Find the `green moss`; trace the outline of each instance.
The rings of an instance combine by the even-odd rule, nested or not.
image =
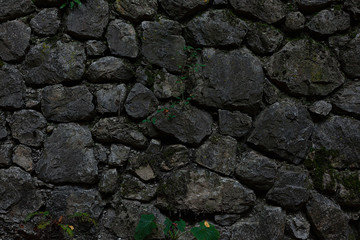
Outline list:
[[[342,5],[338,4],[334,6],[334,10],[338,11],[342,10]]]

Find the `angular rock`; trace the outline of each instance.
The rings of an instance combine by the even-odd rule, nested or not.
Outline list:
[[[154,89],[154,93],[157,98],[164,99],[172,97],[177,98],[175,97],[180,97],[181,95],[184,91],[184,83],[183,83],[179,80],[179,76],[171,74],[165,70],[163,71],[158,71],[155,75],[155,79],[153,87]],[[147,82],[145,80],[143,84]]]
[[[14,67],[9,65],[4,65],[0,70],[0,107],[9,108],[20,108],[23,106],[24,102],[25,89],[26,89],[24,81],[22,76],[20,72]]]
[[[157,120],[153,124],[155,128],[164,133],[178,140],[183,143],[186,143],[192,145],[196,145],[200,144],[203,139],[207,136],[211,134],[211,126],[213,122],[211,115],[190,105],[188,105],[183,108],[179,106],[174,107],[169,109],[168,116],[176,116],[170,119],[162,112],[157,113],[154,117]]]
[[[120,82],[124,82],[132,78],[134,74],[130,63],[125,60],[111,56],[107,56],[99,59],[93,62],[89,67],[86,73],[86,76],[90,82],[95,82],[113,81]]]
[[[226,214],[222,215],[216,215],[214,218],[215,222],[220,225],[223,226],[230,226],[234,224],[235,222],[241,218],[241,216],[236,214]]]
[[[165,146],[162,152],[163,156],[163,160],[161,163],[161,169],[164,171],[168,171],[179,168],[186,165],[190,162],[190,153],[188,149],[184,146],[180,144],[174,144],[176,145]]]
[[[92,94],[89,91],[86,86],[63,87],[62,85],[56,85],[52,86],[44,87],[42,94],[41,108],[44,115],[47,119],[58,122],[62,122],[81,121],[90,119],[92,116],[95,108],[92,102],[93,98]]]
[[[132,146],[136,148],[145,148],[147,145],[147,139],[142,133],[138,131],[138,125],[131,123],[124,117],[114,117],[112,118],[105,118],[101,119],[96,123],[92,129],[92,134],[95,139],[102,142],[110,142],[114,143],[115,142],[125,144]]]
[[[317,149],[326,148],[324,149],[335,151],[339,154],[330,159],[332,167],[341,168],[360,168],[360,161],[358,157],[360,153],[360,145],[355,143],[360,142],[360,121],[356,120],[352,118],[340,116],[332,116],[324,122],[315,125],[313,136],[312,136],[314,148]]]
[[[27,25],[22,22],[17,20],[10,21],[0,24],[0,59],[7,61],[16,61],[20,59],[26,55],[26,50],[29,46],[29,42],[31,33],[31,29]]]
[[[109,6],[107,2],[103,0],[88,0],[80,6],[79,5],[75,8],[67,12],[64,19],[64,24],[67,30],[68,34],[76,38],[85,39],[101,38],[109,20]]]
[[[152,20],[155,16],[157,12],[158,6],[157,0],[139,1],[141,0],[123,0],[119,1],[115,1],[115,8],[120,15],[125,18],[128,18],[133,21],[148,20]]]
[[[25,107],[28,108],[38,109],[40,106],[42,93],[42,89],[40,89],[26,88],[25,97],[24,102],[25,100]]]
[[[356,0],[345,0],[344,6],[346,10],[350,12],[352,15],[354,19],[354,20],[358,21],[360,18],[360,2]]]
[[[317,234],[320,238],[330,240],[349,239],[349,235],[350,229],[348,222],[349,220],[346,215],[337,204],[332,201],[326,197],[314,191],[310,200],[306,205],[306,210],[311,222],[314,227]]]
[[[0,111],[0,140],[6,138],[8,134],[6,127],[6,116],[4,112]]]
[[[226,53],[222,51],[210,48],[203,50],[201,63],[206,65],[198,72],[203,76],[197,80],[196,85],[192,92],[195,96],[194,101],[206,106],[224,109],[231,109],[233,108],[246,110],[250,111],[258,108],[259,105],[262,100],[263,86],[265,78],[262,68],[261,62],[246,49],[234,50]]]
[[[350,83],[346,85],[333,96],[331,102],[334,106],[335,109],[339,109],[340,112],[344,112],[348,114],[360,117],[360,82],[350,82]]]
[[[276,179],[278,166],[277,166],[276,162],[254,151],[250,151],[242,155],[237,163],[235,172],[235,176],[243,183],[255,189],[260,190],[266,191],[270,189],[273,185]]]
[[[264,85],[264,92],[263,94],[265,102],[270,105],[278,101],[281,94],[281,91],[273,84],[267,79],[266,78]]]
[[[32,159],[32,149],[24,145],[18,145],[14,150],[12,161],[17,165],[24,169],[25,171],[30,172],[33,170],[33,164],[34,166]]]
[[[197,149],[195,161],[200,165],[225,175],[231,175],[234,171],[236,163],[237,140],[229,136],[223,136],[219,134],[212,134],[206,142]]]
[[[311,40],[300,39],[288,43],[278,52],[271,56],[266,64],[265,68],[271,80],[275,81],[281,88],[294,95],[311,96],[325,96],[329,94],[338,87],[344,83],[345,79],[339,68],[339,64],[335,58],[331,56],[330,52],[322,45]]]
[[[317,116],[324,117],[325,117],[330,113],[332,109],[332,105],[329,103],[323,100],[322,100],[314,102],[311,106],[310,105],[309,111]]]
[[[151,113],[156,110],[157,106],[159,103],[153,92],[140,83],[136,83],[129,93],[126,100],[125,105],[125,109],[127,114],[131,117],[137,119],[141,119],[146,117]]]
[[[80,80],[85,70],[85,61],[86,59],[84,47],[79,42],[73,42],[65,43],[58,41],[55,43],[45,43],[47,42],[40,43],[32,47],[26,57],[23,68],[23,73],[26,83],[31,84],[36,84],[40,85],[45,84],[55,84],[66,81],[76,81]]]
[[[305,25],[306,19],[302,13],[298,11],[294,12],[290,12],[286,17],[284,27],[286,31],[298,31],[303,29]]]
[[[348,43],[345,48],[341,50],[339,55],[342,66],[343,71],[345,72],[348,77],[353,78],[359,78],[360,76],[360,34],[356,34],[358,35]]]
[[[110,149],[111,151],[110,156],[109,154],[108,164],[115,166],[121,167],[125,165],[128,160],[131,148],[123,145],[118,145],[112,144]]]
[[[131,24],[119,19],[117,19],[110,22],[107,29],[106,37],[111,54],[116,56],[136,58],[139,52],[139,45],[136,34],[135,28]]]
[[[332,1],[333,0],[296,0],[296,2],[297,4],[300,9],[301,10],[307,13],[318,11],[328,6]]]
[[[0,12],[0,22],[5,21],[11,19],[13,19],[24,16],[29,14],[35,10],[35,6],[32,1],[28,0],[15,0],[11,1],[5,0],[0,0],[0,7],[1,5]]]
[[[31,19],[30,23],[31,27],[36,34],[43,36],[48,36],[55,35],[57,32],[60,26],[61,20],[60,22],[59,14],[59,10],[55,8],[51,8],[47,9],[44,9],[39,12],[35,17]]]
[[[103,163],[107,163],[108,161],[108,156],[110,152],[108,150],[104,145],[97,143],[95,143],[94,149],[94,153],[95,159],[99,162]]]
[[[309,236],[310,232],[310,224],[303,215],[304,214],[298,213],[294,213],[296,214],[288,214],[286,217],[286,232],[287,232],[293,237],[297,239],[307,240]]]
[[[277,22],[285,17],[286,13],[286,5],[280,0],[265,1],[251,0],[229,0],[230,4],[235,10],[237,12],[241,14],[246,14],[257,18],[267,23],[267,24],[271,24]]]
[[[60,124],[55,128],[50,137],[45,140],[43,153],[36,165],[36,172],[39,178],[47,182],[58,183],[94,183],[98,173],[97,162],[94,157],[93,150],[93,142],[90,131],[86,128],[74,123],[67,124]]]
[[[284,166],[279,169],[277,178],[273,186],[269,191],[266,196],[267,200],[273,201],[285,208],[295,209],[299,207],[303,204],[307,202],[310,196],[310,181],[309,174],[302,169],[298,167],[292,166]]]
[[[132,200],[144,201],[147,202],[154,198],[156,193],[157,188],[157,184],[146,184],[142,182],[138,179],[137,178],[130,175],[124,175],[126,176],[122,176],[122,181],[121,181],[119,194],[120,194],[122,198]]]
[[[248,142],[252,143],[258,148],[268,152],[274,153],[280,157],[283,158],[292,163],[298,164],[303,160],[304,160],[308,152],[310,145],[310,138],[312,134],[314,126],[310,119],[309,114],[305,108],[291,100],[286,100],[284,101],[275,103],[268,107],[262,112],[260,114],[254,124],[255,128],[254,130],[248,139]]]
[[[103,43],[103,42],[95,40],[90,40],[86,42],[86,52],[88,56],[92,57],[96,57],[103,56],[107,48],[106,44]]]
[[[12,136],[16,139],[21,143],[30,146],[36,147],[40,147],[45,137],[45,127],[47,126],[47,122],[43,115],[38,112],[34,110],[20,110],[22,111],[15,112],[12,117],[12,121],[10,123],[11,130],[12,132]]]
[[[170,17],[176,19],[180,19],[202,9],[207,5],[209,4],[209,0],[200,1],[194,0],[181,1],[173,0],[159,0],[159,2],[166,12]]]
[[[231,45],[236,46],[240,46],[247,32],[247,26],[245,22],[238,18],[229,10],[215,10],[211,11],[208,11],[194,18],[187,23],[185,30],[185,35],[188,41],[194,45],[209,46],[215,47],[218,46],[227,46]]]
[[[10,166],[12,162],[11,163],[12,154],[13,144],[9,141],[5,142],[0,143],[0,167],[5,167]]]
[[[349,28],[350,26],[350,15],[347,13],[343,11],[337,10],[332,11],[328,10],[323,10],[320,12],[311,19],[306,25],[309,30],[317,34],[324,35],[330,35],[338,31],[343,31]]]
[[[273,27],[262,24],[258,23],[260,24],[255,24],[251,31],[248,34],[246,39],[249,46],[252,51],[258,54],[267,54],[272,53],[278,49],[278,48],[281,44],[284,38],[280,31]]]
[[[107,113],[120,113],[124,106],[124,104],[126,96],[126,86],[125,84],[121,84],[119,85],[102,85],[101,89],[97,90],[95,94],[97,102],[97,106],[96,108],[98,112],[102,114]]]
[[[148,181],[152,180],[156,178],[156,176],[152,168],[148,163],[147,165],[143,166],[138,167],[140,168],[135,169],[135,172],[134,172],[136,175],[137,176],[144,181]]]
[[[179,72],[179,65],[183,65],[186,59],[186,56],[183,50],[185,46],[185,39],[181,36],[182,30],[181,25],[177,22],[170,20],[165,20],[161,19],[157,22],[143,21],[140,26],[142,31],[142,48],[141,52],[146,58],[150,63],[155,64],[166,69],[171,72]],[[184,1],[185,3],[189,1]]]
[[[98,187],[100,192],[105,193],[114,193],[118,184],[118,173],[116,169],[110,169],[106,171],[105,171],[101,177]]]
[[[228,213],[241,213],[251,208],[254,204],[256,197],[253,191],[245,187],[238,182],[229,178],[225,178],[207,170],[201,169],[196,170],[192,169],[184,169],[174,172],[166,178],[162,179],[157,190],[157,206],[162,209],[175,210],[190,210],[196,213],[215,213],[219,212]]]

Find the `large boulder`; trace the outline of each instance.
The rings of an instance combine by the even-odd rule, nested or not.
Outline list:
[[[360,82],[349,82],[351,83],[347,84],[335,94],[332,98],[331,102],[333,105],[335,110],[339,110],[340,112],[344,112],[350,115],[354,115],[355,116],[360,117]]]
[[[36,166],[35,170],[39,178],[47,182],[58,183],[79,183],[77,184],[85,183],[89,184],[95,182],[98,173],[97,162],[95,159],[93,152],[93,141],[90,131],[86,128],[74,123],[70,123],[68,124],[61,124],[56,127],[50,137],[45,140],[44,147],[44,151]]]
[[[0,107],[5,108],[19,108],[23,107],[26,88],[24,80],[22,75],[15,67],[8,65],[4,65],[0,70]]]
[[[159,0],[159,2],[166,12],[170,17],[176,19],[180,19],[191,14],[193,14],[198,11],[202,9],[211,2],[208,0],[201,1],[195,0],[180,1],[176,0]]]
[[[126,100],[125,105],[125,109],[127,113],[130,117],[140,119],[144,118],[154,111],[155,111],[158,104],[159,103],[153,92],[140,83],[136,83],[129,93]]]
[[[354,38],[348,43],[346,45],[340,52],[340,63],[341,61],[343,71],[345,72],[348,77],[353,78],[359,78],[360,76],[360,34],[356,34],[358,35]]]
[[[24,16],[29,14],[35,10],[35,6],[31,0],[15,0],[11,1],[5,0],[0,0],[0,7],[1,5],[0,12],[0,22],[3,21],[10,20],[8,19],[13,19]]]
[[[325,35],[330,35],[338,31],[343,31],[349,28],[350,26],[350,15],[347,13],[343,11],[337,10],[332,11],[328,10],[323,10],[320,12],[311,19],[306,25],[308,29],[316,34]]]
[[[270,57],[266,64],[265,68],[269,77],[287,92],[294,95],[309,96],[325,96],[329,94],[334,90],[344,83],[345,79],[339,68],[339,63],[324,46],[312,40],[301,39],[287,43],[281,50]]]
[[[125,18],[128,18],[133,21],[148,20],[152,20],[155,16],[157,12],[158,4],[157,0],[149,0],[145,1],[137,0],[123,0],[119,1],[115,1],[115,8],[120,15]]]

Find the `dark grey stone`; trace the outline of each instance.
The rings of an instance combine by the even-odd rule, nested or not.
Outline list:
[[[296,239],[307,240],[309,236],[310,232],[310,224],[307,220],[305,216],[302,214],[298,212],[299,213],[293,213],[287,214],[286,219],[286,232],[291,236],[295,238]]]
[[[96,160],[101,163],[107,163],[108,161],[108,154],[110,153],[108,149],[103,145],[98,143],[95,143],[94,148],[94,155]]]
[[[150,0],[146,1],[136,0],[120,0],[122,1],[117,1],[113,4],[115,4],[115,8],[119,14],[125,18],[128,18],[133,21],[148,20],[152,20],[155,16],[157,12],[158,4],[157,0]]]
[[[313,124],[309,118],[309,114],[307,109],[293,101],[288,100],[286,101],[278,102],[268,107],[262,112],[260,114],[254,124],[255,128],[248,140],[251,143],[263,150],[274,153],[292,163],[298,164],[305,159],[311,144],[310,139],[314,128]]]
[[[43,113],[45,117],[49,120],[60,122],[82,121],[90,119],[93,115],[94,109],[95,108],[92,102],[93,98],[92,94],[89,91],[86,86],[63,87],[62,85],[55,85],[43,88],[42,95],[41,108]]]
[[[147,202],[151,200],[155,197],[157,188],[157,184],[146,184],[142,182],[137,178],[130,175],[124,175],[120,184],[120,189],[119,193],[123,199],[136,200],[143,201]]]
[[[108,169],[110,170],[106,170],[102,175],[100,179],[100,181],[98,185],[99,191],[103,193],[114,193],[118,184],[118,174],[117,169]]]
[[[59,14],[59,10],[55,8],[51,8],[47,9],[44,9],[39,12],[30,22],[31,27],[36,34],[43,36],[48,36],[55,35],[57,32],[60,26],[61,20],[60,22]]]
[[[330,35],[338,31],[342,31],[347,30],[350,26],[350,15],[347,13],[343,11],[339,10],[332,10],[334,11],[326,10],[322,10],[322,11],[315,15],[306,25],[309,30],[317,34],[324,35]]]
[[[35,6],[31,0],[11,0],[13,1],[5,0],[0,0],[0,7],[1,5],[0,12],[0,22],[24,16],[29,14],[35,10]]]
[[[277,169],[278,167],[275,161],[268,158],[254,151],[249,151],[251,152],[244,153],[239,159],[236,166],[235,175],[241,182],[255,189],[267,191],[272,187],[275,181],[277,174]]]
[[[23,73],[26,83],[31,84],[55,84],[66,81],[77,81],[81,79],[85,70],[85,63],[86,57],[84,47],[79,42],[74,42],[64,43],[60,41],[48,43],[45,42],[40,43],[32,47],[26,57],[23,68]]]
[[[247,27],[246,23],[237,17],[229,10],[214,10],[205,12],[189,21],[186,25],[185,31],[185,35],[188,41],[194,45],[211,46],[213,47],[218,46],[226,46],[231,45],[236,46],[240,46],[247,32]]]
[[[13,156],[12,159],[13,163],[19,166],[23,169],[28,172],[31,172],[33,169],[34,165],[32,159],[32,149],[24,145],[19,145],[14,148]]]
[[[64,19],[64,24],[67,30],[68,34],[76,38],[85,39],[94,39],[101,38],[109,20],[109,6],[107,1],[101,0],[88,0],[80,6],[68,11]]]
[[[265,66],[265,68],[271,80],[275,81],[281,88],[294,95],[311,96],[325,96],[329,94],[338,87],[344,83],[345,79],[339,68],[339,63],[324,46],[311,40],[300,39],[287,43],[281,50],[270,57]]]
[[[31,29],[27,25],[22,22],[18,20],[13,20],[0,24],[0,59],[7,61],[16,61],[20,59],[25,56],[27,48],[29,47],[30,42],[29,42],[31,34]]]
[[[342,68],[348,77],[353,78],[359,78],[360,76],[360,34],[357,34],[355,38],[354,38],[347,44],[346,44],[345,48],[340,51],[340,61],[342,64]]]
[[[108,163],[110,165],[116,166],[119,167],[125,166],[128,160],[130,153],[131,148],[127,146],[123,145],[116,144],[112,144],[110,150],[111,151],[109,156]]]
[[[298,31],[303,29],[305,25],[306,19],[302,13],[298,11],[294,12],[290,12],[286,17],[285,24],[284,22],[284,27],[286,31]]]
[[[213,3],[214,5],[218,5],[227,4],[228,2],[228,0],[214,0]]]
[[[86,52],[88,56],[92,57],[96,57],[103,56],[107,48],[106,44],[100,41],[94,40],[90,40],[86,42]]]
[[[119,85],[101,85],[101,89],[97,90],[95,94],[97,102],[97,106],[96,108],[98,112],[102,114],[107,113],[120,113],[124,106],[124,104],[126,96],[126,86],[125,84],[121,84]]]
[[[91,63],[86,73],[86,76],[90,82],[106,82],[110,81],[123,82],[130,80],[134,75],[133,69],[129,62],[123,59],[118,58],[110,56],[108,56],[99,59]]]
[[[322,100],[314,102],[309,108],[309,111],[317,116],[321,117],[325,117],[328,116],[332,109],[332,105],[329,102]]]
[[[180,97],[181,95],[185,90],[185,85],[179,78],[179,76],[168,73],[165,69],[163,71],[159,71],[155,73],[154,72],[155,78],[155,80],[153,85],[154,93],[156,97],[162,99],[166,99],[172,97],[177,98],[175,97]],[[146,81],[142,81],[145,83],[146,85]]]
[[[349,82],[351,83],[347,84],[341,89],[332,97],[331,102],[334,106],[334,108],[338,109],[342,112],[344,112],[350,115],[360,117],[360,82]]]
[[[296,2],[301,11],[303,11],[307,13],[318,11],[328,6],[333,0],[296,0]]]
[[[155,64],[166,69],[171,72],[179,72],[179,65],[183,65],[186,59],[186,56],[183,50],[185,46],[185,39],[181,36],[182,30],[181,25],[177,22],[170,20],[161,19],[157,22],[143,21],[140,26],[142,31],[142,48],[141,53],[150,63]]]
[[[346,10],[350,12],[355,20],[357,21],[360,20],[360,2],[356,0],[345,0],[344,6]]]
[[[5,141],[7,142],[1,142],[0,145],[0,167],[4,167],[11,166],[12,161],[13,143],[9,141]]]
[[[223,226],[230,226],[234,224],[235,222],[241,218],[241,216],[236,214],[227,214],[223,215],[216,215],[214,218],[215,222],[220,225]]]
[[[25,106],[27,108],[31,108],[38,109],[40,106],[42,94],[42,89],[40,89],[26,88],[25,97],[24,96]]]
[[[7,108],[21,108],[24,103],[24,97],[26,89],[24,81],[22,76],[20,72],[14,67],[9,65],[4,65],[0,70],[0,107]]]
[[[47,122],[43,115],[38,112],[34,110],[21,110],[13,114],[12,119],[10,123],[10,127],[12,132],[12,136],[16,139],[21,143],[30,146],[36,147],[40,147],[45,137],[45,127],[47,126]]]
[[[270,105],[278,101],[281,94],[280,90],[273,84],[267,79],[266,78],[264,85],[264,92],[263,94],[265,102]]]
[[[257,23],[259,24],[254,24],[254,25],[248,34],[246,39],[249,46],[251,50],[258,54],[267,54],[275,52],[280,46],[284,38],[284,37],[281,32],[277,29],[273,27],[267,25],[261,24]]]
[[[235,10],[237,12],[241,14],[245,14],[253,16],[267,23],[267,24],[271,24],[277,22],[285,17],[286,13],[286,5],[280,0],[265,1],[253,0],[229,0],[230,4]]]
[[[39,178],[47,182],[58,183],[94,183],[98,173],[97,162],[94,157],[93,150],[93,140],[90,131],[86,128],[74,123],[67,124],[60,124],[55,128],[50,137],[45,140],[43,153],[36,165],[36,172]]]
[[[8,134],[6,126],[6,116],[4,112],[0,111],[0,140],[5,138],[9,135]]]
[[[242,137],[248,133],[252,126],[252,121],[251,117],[246,114],[236,111],[232,112],[225,110],[218,109],[219,119],[219,123],[220,133],[234,137]]]
[[[162,171],[168,171],[182,167],[186,165],[190,162],[190,153],[188,149],[183,145],[179,144],[174,144],[176,145],[165,146],[162,152],[163,160],[160,166]]]
[[[201,1],[195,0],[180,1],[174,0],[159,0],[159,2],[166,12],[170,17],[176,19],[180,19],[191,14],[193,14],[198,11],[202,9],[211,2],[208,0]]]
[[[151,113],[156,110],[157,106],[159,103],[153,92],[140,83],[136,83],[129,93],[126,100],[125,105],[125,109],[127,114],[131,117],[137,119],[142,119],[146,117]]]
[[[116,56],[136,58],[139,52],[139,45],[136,34],[135,28],[130,24],[120,19],[117,19],[110,22],[107,29],[106,37],[111,54]]]

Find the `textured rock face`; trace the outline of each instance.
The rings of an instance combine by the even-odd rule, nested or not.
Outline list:
[[[0,166],[3,167],[10,166],[11,164],[11,159],[13,144],[10,142],[5,142],[0,145]]]
[[[242,137],[251,129],[252,125],[252,121],[251,117],[245,114],[238,111],[231,112],[226,110],[219,110],[218,115],[219,113],[219,123],[220,133],[222,134],[229,135],[233,137]]]
[[[23,106],[24,102],[25,88],[25,84],[23,78],[21,74],[15,67],[11,66],[5,66],[0,69],[0,107],[11,108],[20,108]]]
[[[350,41],[342,51],[340,51],[340,60],[343,66],[342,67],[344,72],[351,78],[356,78],[360,77],[360,53],[360,34],[358,34],[355,38]]]
[[[360,18],[360,3],[358,1],[354,0],[345,0],[345,8],[352,13],[354,19],[359,20]]]
[[[152,20],[156,14],[157,12],[158,4],[156,0],[143,1],[137,0],[123,0],[119,1],[115,1],[115,7],[118,13],[125,18],[128,18],[134,21],[137,21],[145,19],[148,20]]]
[[[16,0],[12,1],[2,0],[0,2],[1,9],[0,10],[0,21],[4,21],[29,14],[35,10],[35,7],[32,1],[28,0]]]
[[[163,8],[164,8],[167,13],[171,17],[175,19],[180,19],[197,11],[201,9],[205,6],[209,4],[208,0],[204,1],[190,0],[186,1],[168,0],[160,0],[159,2]]]
[[[296,0],[296,2],[299,7],[302,11],[308,12],[312,12],[317,11],[327,6],[333,0]]]
[[[145,201],[147,202],[154,198],[156,194],[157,186],[157,184],[146,184],[142,182],[137,178],[129,175],[127,177],[127,175],[122,177],[120,192],[119,192],[122,197],[126,199],[133,200]]]
[[[358,82],[353,82],[349,84],[348,84],[342,89],[333,96],[332,101],[331,101],[333,105],[341,111],[342,111],[351,115],[358,116],[360,116],[360,83]]]
[[[60,21],[58,9],[52,8],[50,9],[45,9],[39,12],[30,22],[31,27],[37,34],[45,36],[50,36],[56,34],[60,26],[61,21]]]
[[[247,42],[252,51],[259,54],[266,54],[274,52],[281,45],[283,38],[283,34],[282,36],[281,32],[274,28],[261,24],[257,24],[249,33],[247,37]]]
[[[306,19],[302,13],[298,11],[296,12],[291,12],[286,16],[285,25],[285,30],[290,31],[298,31],[304,28]]]
[[[324,10],[320,12],[309,21],[307,25],[308,29],[315,33],[323,35],[329,35],[334,33],[337,31],[342,31],[348,29],[350,26],[350,16],[349,14],[342,11],[334,11]],[[333,24],[328,24],[330,22]]]
[[[145,117],[155,110],[158,104],[158,101],[152,91],[147,88],[141,84],[140,83],[136,83],[129,93],[125,104],[125,109],[128,115],[134,118],[140,119]]]
[[[98,173],[97,163],[94,157],[93,150],[93,141],[89,130],[77,124],[70,123],[68,124],[60,124],[46,140],[44,144],[44,152],[36,166],[36,172],[40,178],[47,182],[58,183],[94,183]]]
[[[107,113],[119,113],[122,109],[123,108],[126,95],[126,87],[123,83],[119,85],[107,85],[103,86],[103,84],[101,89],[97,90],[95,95],[97,100],[97,111],[102,114]]]
[[[6,117],[3,111],[2,113],[0,110],[0,139],[3,139],[7,137],[8,133],[6,127]]]
[[[270,78],[283,88],[295,95],[312,96],[325,96],[344,83],[345,79],[338,67],[339,64],[335,58],[331,56],[329,51],[325,49],[325,47],[309,40],[296,40],[288,43],[278,52],[272,56],[266,64],[265,68]]]

